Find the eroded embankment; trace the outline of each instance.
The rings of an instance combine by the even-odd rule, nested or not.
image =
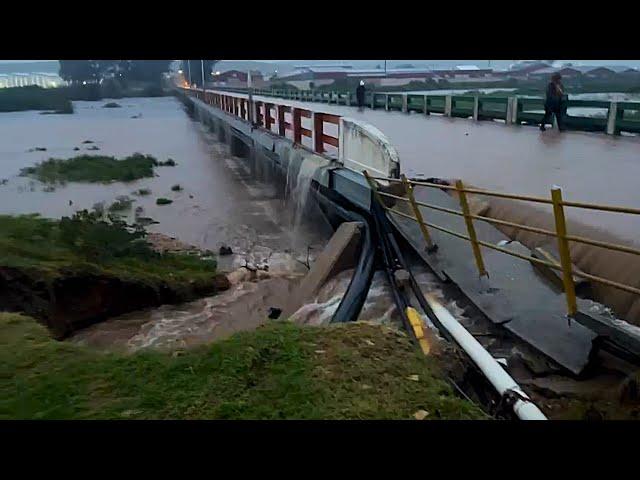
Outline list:
[[[228,288],[229,283],[225,276],[217,274],[215,260],[197,255],[158,253],[145,239],[145,232],[139,228],[134,229],[121,222],[111,222],[85,211],[70,218],[65,216],[60,220],[43,219],[36,216],[0,216],[0,304],[3,310],[25,312],[47,325],[56,337],[65,337],[76,329],[112,316],[147,307],[187,301]]]

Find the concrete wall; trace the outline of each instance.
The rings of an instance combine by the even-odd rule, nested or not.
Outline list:
[[[340,137],[339,160],[345,167],[358,172],[366,170],[376,176],[398,178],[400,171],[399,157],[396,150],[384,134],[372,125],[343,116],[340,121]]]

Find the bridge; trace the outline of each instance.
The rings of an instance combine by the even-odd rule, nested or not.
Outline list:
[[[541,134],[535,129],[445,117],[417,115],[404,111],[375,110],[355,111],[348,105],[325,105],[289,99],[274,101],[272,97],[234,92],[184,88],[181,97],[198,119],[231,144],[232,153],[247,159],[254,170],[270,169],[289,183],[291,177],[308,185],[323,212],[335,226],[346,220],[364,224],[364,240],[351,283],[331,321],[350,321],[357,317],[367,293],[375,263],[382,264],[395,295],[394,301],[406,328],[424,351],[421,323],[416,317],[396,274],[412,268],[403,258],[406,252],[414,252],[444,282],[454,285],[486,318],[575,375],[585,375],[600,349],[636,363],[640,361],[640,330],[614,318],[592,299],[612,307],[619,316],[637,325],[640,321],[640,277],[640,249],[597,235],[585,235],[565,220],[565,211],[586,211],[597,226],[597,218],[624,217],[616,225],[637,223],[640,208],[627,207],[628,197],[619,205],[591,203],[564,197],[552,170],[545,169],[551,184],[546,185],[536,175],[531,183],[523,173],[516,184],[508,178],[507,191],[469,180],[471,172],[477,180],[487,164],[495,167],[500,178],[511,165],[498,165],[492,155],[515,162],[521,157],[541,161],[524,148],[553,151],[562,161],[562,140],[577,146],[585,142],[602,153],[615,144],[622,152],[619,162],[626,173],[636,167],[631,155],[640,145],[637,139],[580,132]],[[516,212],[534,206],[551,211],[540,225],[526,218],[502,219],[495,211],[480,209],[474,199],[485,196],[493,199],[520,202]],[[414,285],[411,289],[427,317],[447,337],[458,321],[444,325],[434,312],[444,310],[430,297],[426,300]],[[432,168],[440,168],[450,179],[406,178],[405,172],[430,175]],[[433,144],[446,143],[445,158],[432,160]],[[567,161],[567,180],[578,180],[576,164]],[[606,170],[588,150],[584,152],[604,174]],[[546,243],[522,238],[522,233],[543,237]],[[521,186],[533,186],[534,194],[522,193]],[[578,193],[586,192],[584,181],[579,181]],[[476,137],[474,143],[460,144],[468,137]],[[505,148],[514,148],[515,153],[504,155]],[[404,239],[408,247],[399,247],[398,239]],[[443,140],[457,132],[461,138]],[[448,164],[465,161],[462,168]],[[603,260],[591,265],[592,258]],[[591,180],[595,187],[603,182]]]
[[[308,109],[336,116],[348,116],[375,126],[386,135],[402,159],[402,172],[411,177],[421,175],[443,178],[460,178],[476,187],[535,196],[547,196],[552,185],[561,185],[565,198],[598,204],[640,207],[640,191],[637,187],[637,180],[640,176],[640,137],[609,135],[582,131],[542,132],[532,126],[516,124],[515,118],[537,121],[536,114],[522,117],[533,100],[514,102],[506,98],[501,99],[505,110],[494,109],[493,119],[503,121],[481,121],[482,102],[471,97],[471,110],[463,111],[457,96],[427,97],[396,94],[369,94],[368,104],[379,108],[357,111],[350,94],[326,93],[314,96],[310,93],[296,92],[297,99],[279,98],[276,103],[293,108]],[[592,210],[572,210],[567,213],[569,219],[604,230],[629,243],[636,243],[640,222],[637,218],[628,219],[613,215],[603,215]],[[278,133],[279,114],[288,117],[282,120],[288,124],[290,113],[276,110],[274,99],[259,89],[253,98],[257,103],[259,125],[262,120],[266,105],[270,112],[267,129]],[[624,111],[640,110],[640,104],[627,104],[611,107],[610,102],[573,101],[575,108],[584,104],[605,106],[619,118]],[[208,94],[220,93],[230,97],[247,100],[248,95],[239,91],[207,90]],[[324,133],[336,138],[338,129],[337,124],[326,122]],[[640,132],[640,123],[625,119],[624,128]],[[418,111],[416,99],[411,97],[419,97],[428,115]],[[324,150],[329,154],[337,154],[337,148],[329,143]],[[311,119],[302,119],[303,128],[311,129]],[[311,145],[311,138],[302,135],[301,144]],[[279,97],[294,96],[289,92],[273,92]],[[579,117],[578,123],[587,121]],[[468,115],[472,118],[457,118]]]

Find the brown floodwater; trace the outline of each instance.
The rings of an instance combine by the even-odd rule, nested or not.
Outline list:
[[[163,233],[200,247],[215,250],[222,244],[230,245],[236,253],[247,254],[256,249],[268,256],[275,250],[305,256],[309,246],[318,250],[331,232],[323,222],[301,222],[301,216],[292,214],[290,205],[281,198],[275,185],[261,182],[253,177],[245,160],[230,155],[228,146],[219,142],[199,123],[189,118],[178,101],[172,97],[156,98],[133,98],[116,100],[123,108],[101,108],[105,102],[74,102],[76,113],[71,115],[41,115],[37,112],[0,113],[0,181],[7,180],[0,188],[0,214],[38,213],[43,216],[57,218],[82,209],[91,209],[97,202],[108,206],[119,196],[125,195],[135,200],[127,216],[133,221],[135,208],[143,208],[139,216],[151,218],[160,223],[149,226],[149,231]],[[178,166],[157,168],[155,177],[129,182],[116,182],[108,184],[70,183],[51,191],[39,181],[19,176],[20,170],[51,157],[67,158],[80,154],[100,154],[124,157],[137,152],[153,155],[162,161],[173,157]],[[173,204],[160,206],[154,203],[159,196],[173,200]],[[137,196],[132,193],[143,188],[152,190],[149,196]],[[178,183],[183,190],[175,192],[170,188]],[[45,147],[47,151],[30,151],[36,147]],[[96,145],[99,151],[87,150]],[[87,139],[95,143],[84,144]]]

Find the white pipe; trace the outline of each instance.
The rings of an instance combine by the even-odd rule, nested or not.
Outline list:
[[[429,305],[444,327],[453,338],[460,345],[496,389],[501,396],[509,391],[513,391],[520,397],[513,406],[514,413],[522,420],[547,420],[545,416],[513,379],[502,367],[482,346],[449,312],[433,295],[427,293],[425,297]]]

